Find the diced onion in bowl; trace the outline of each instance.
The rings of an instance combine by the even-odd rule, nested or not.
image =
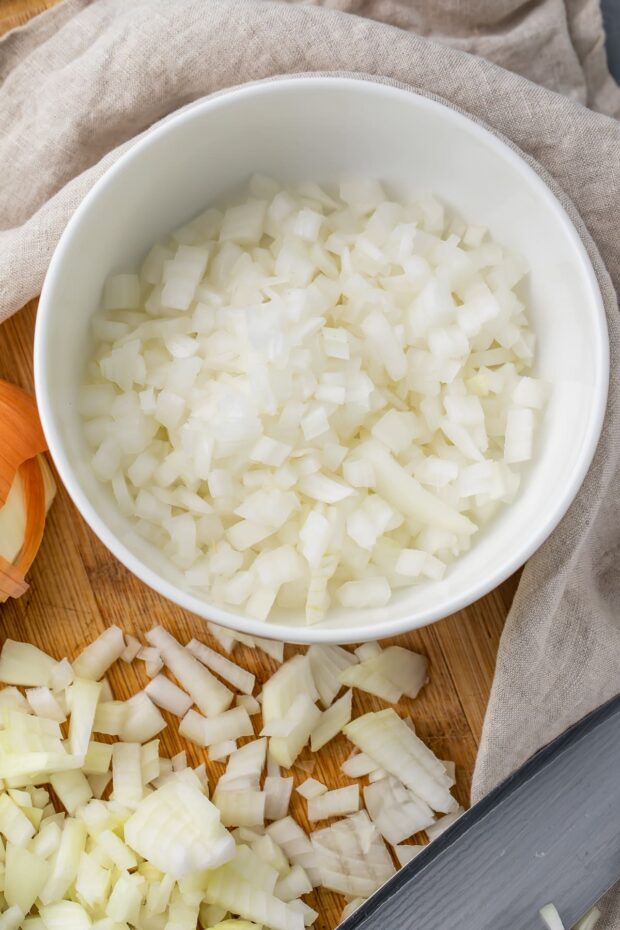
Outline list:
[[[313,183],[285,191],[276,182],[252,180],[246,200],[206,212],[151,250],[139,274],[121,273],[108,279],[94,326],[97,350],[78,401],[98,478],[110,485],[122,513],[184,574],[186,586],[199,595],[265,621],[277,607],[302,610],[308,623],[319,623],[332,603],[349,609],[385,607],[395,588],[442,579],[447,564],[466,550],[485,519],[517,494],[521,467],[534,456],[536,430],[548,387],[529,374],[535,343],[516,287],[525,272],[522,261],[491,240],[485,228],[460,221],[431,196],[414,203],[391,201],[378,181],[348,181],[329,194]],[[121,642],[108,630],[109,646],[88,670],[83,657],[81,677],[96,677]],[[184,666],[208,703],[225,701],[199,683],[195,666]],[[235,671],[210,657],[217,675]],[[160,656],[169,668],[173,650],[169,643]],[[159,660],[151,659],[147,671],[154,676]]]

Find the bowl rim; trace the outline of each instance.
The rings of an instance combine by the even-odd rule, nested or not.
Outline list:
[[[223,90],[194,102],[151,127],[94,183],[69,220],[53,253],[41,292],[34,337],[34,378],[40,418],[54,464],[71,499],[92,531],[118,560],[144,583],[167,599],[201,618],[252,636],[305,644],[350,643],[386,638],[421,628],[457,612],[493,590],[526,562],[555,529],[575,498],[592,461],[603,425],[609,383],[609,340],[604,304],[597,278],[583,241],[564,207],[542,178],[517,150],[474,119],[447,104],[409,89],[361,77],[298,75],[276,79],[270,78]],[[46,389],[51,362],[46,351],[48,332],[53,325],[53,291],[62,271],[66,250],[84,216],[127,164],[140,157],[157,139],[207,111],[226,107],[233,98],[283,94],[298,91],[311,83],[315,87],[338,87],[359,93],[372,92],[387,97],[405,100],[417,107],[433,111],[493,148],[530,182],[562,225],[581,258],[581,272],[590,290],[594,344],[595,378],[588,429],[570,478],[555,505],[534,531],[493,574],[447,596],[432,607],[385,622],[376,621],[359,629],[356,625],[336,627],[323,623],[316,626],[292,625],[260,620],[228,610],[187,592],[161,577],[125,546],[107,526],[83,490],[66,453],[50,393]]]

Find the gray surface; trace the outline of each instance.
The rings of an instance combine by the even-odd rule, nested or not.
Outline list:
[[[381,889],[341,926],[341,930],[542,930],[538,910],[547,903],[554,902],[567,926],[572,926],[620,876],[620,695],[554,742],[466,814],[456,824]]]
[[[620,83],[620,0],[602,0],[601,4],[606,35],[606,45],[609,68],[616,80]]]

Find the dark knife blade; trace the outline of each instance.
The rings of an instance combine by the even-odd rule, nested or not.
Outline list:
[[[567,927],[571,927],[620,877],[620,694],[557,738],[465,814],[340,925],[340,930],[542,930],[539,911],[548,902],[555,904]]]

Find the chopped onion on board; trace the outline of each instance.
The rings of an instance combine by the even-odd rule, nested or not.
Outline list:
[[[24,644],[7,641],[0,654],[0,667],[12,683],[0,691],[3,748],[0,767],[0,838],[4,845],[4,926],[32,930],[125,926],[194,930],[198,922],[222,930],[255,930],[259,925],[294,930],[311,925],[320,915],[301,898],[319,886],[345,895],[357,906],[395,871],[384,839],[391,843],[397,862],[410,861],[418,848],[399,844],[413,833],[426,828],[430,840],[462,812],[448,791],[454,780],[448,764],[436,758],[416,736],[410,723],[389,710],[352,719],[352,689],[337,697],[342,674],[377,661],[385,683],[401,693],[416,694],[426,673],[425,660],[405,650],[361,648],[358,656],[338,647],[318,647],[292,657],[264,682],[260,701],[253,697],[254,678],[244,668],[194,640],[185,647],[159,626],[146,635],[150,645],[134,644],[116,628],[82,650],[76,678],[67,659],[58,662]],[[104,675],[115,661],[152,660],[155,650],[187,692],[161,673],[126,701],[115,700],[112,685]],[[319,749],[342,731],[361,749],[342,764],[343,773],[352,778],[368,776],[368,784],[330,785],[308,776],[321,758]],[[177,735],[208,749],[209,759],[192,768],[184,748],[171,759],[161,757],[158,733],[167,725],[159,707],[178,716]],[[332,821],[309,835],[288,813],[293,787],[299,777],[297,792],[306,799],[309,822]],[[209,801],[208,766],[215,760],[228,760]],[[249,711],[260,714],[266,735],[256,739]],[[432,797],[434,809],[451,811],[437,821],[423,796]],[[197,656],[228,681],[233,691],[214,678]],[[100,733],[117,738],[111,744],[93,736]],[[283,775],[280,768],[294,765],[293,775]],[[51,787],[57,812],[43,783]]]

